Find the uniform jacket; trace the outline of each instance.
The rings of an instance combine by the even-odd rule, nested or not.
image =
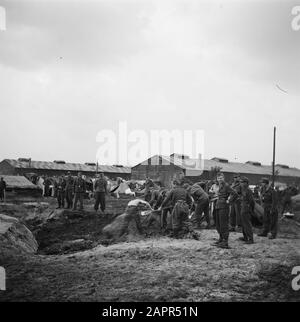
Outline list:
[[[195,184],[191,187],[191,191],[190,191],[193,198],[197,203],[205,202],[209,200],[209,196],[208,195],[202,188],[199,184]]]
[[[153,190],[151,194],[151,201],[150,199],[149,203],[153,208],[156,208],[160,206],[161,205],[164,198],[167,190],[165,188],[161,188],[159,189]]]
[[[97,192],[106,192],[107,190],[107,180],[104,178],[100,178],[96,179],[96,180],[94,184],[94,191]]]
[[[77,193],[84,193],[86,190],[86,184],[84,179],[78,177],[76,178],[75,178],[73,186],[74,188],[74,192]]]
[[[192,199],[188,192],[183,188],[181,187],[177,187],[173,189],[172,189],[165,199],[162,204],[162,208],[163,207],[170,201],[173,207],[179,201],[185,201],[190,207],[192,204]]]
[[[216,209],[224,209],[229,207],[228,201],[229,202],[234,202],[235,200],[238,196],[235,190],[231,188],[229,184],[225,183],[221,184],[219,184],[219,190],[217,196]]]
[[[231,186],[236,192],[238,196],[237,197],[235,200],[235,202],[237,202],[241,201],[242,188],[241,187],[240,183],[233,183]]]
[[[62,180],[55,183],[55,186],[57,190],[57,192],[64,192],[66,187],[66,182],[63,178]]]
[[[265,208],[269,208],[273,206],[273,196],[274,198],[274,207],[277,207],[278,199],[278,195],[276,191],[274,190],[273,190],[271,186],[267,186],[266,188],[262,188],[261,191],[261,199]]]
[[[168,190],[166,189],[162,191],[159,197],[157,202],[157,206],[160,207],[160,206],[165,209],[171,209],[172,207],[171,201],[168,197],[171,192],[171,190]],[[167,198],[167,200],[164,204],[164,202]]]
[[[249,187],[244,190],[242,188],[241,193],[240,199],[241,201],[241,212],[253,212],[254,210],[255,201],[254,200],[253,194],[250,188]]]
[[[264,186],[261,190],[261,199],[264,205],[272,205],[272,190],[271,186],[267,186],[267,187],[264,188]]]
[[[69,175],[66,179],[66,190],[73,190],[74,180],[74,179],[71,175],[69,178]]]

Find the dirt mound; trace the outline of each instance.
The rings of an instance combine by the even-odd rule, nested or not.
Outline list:
[[[131,240],[130,236],[133,237],[137,237],[142,235],[142,232],[138,224],[131,214],[125,213],[123,214],[118,216],[113,222],[103,228],[103,234],[109,239],[111,239],[115,241],[120,241],[126,234]],[[125,240],[125,238],[122,239]]]
[[[128,205],[124,213],[115,218],[115,220],[104,228],[103,233],[106,237],[114,242],[127,241],[133,241],[141,238],[150,234],[150,227],[152,227],[152,232],[160,233],[160,217],[155,215],[155,211],[152,211],[151,207],[148,202],[139,199],[135,199],[128,203]],[[142,214],[146,211],[146,215]]]
[[[103,234],[109,239],[116,243],[124,241],[135,241],[145,237],[158,237],[164,235],[164,233],[161,227],[161,216],[160,212],[153,210],[147,202],[137,199],[130,202],[124,213],[116,218],[112,223],[103,228]],[[190,239],[190,238],[197,239],[199,238],[198,234],[192,229],[192,225],[190,222],[189,228],[181,234],[181,238],[185,238]],[[167,220],[168,228],[171,228],[171,216],[169,213]]]
[[[300,234],[300,213],[298,213],[292,218],[281,217],[279,220],[279,237],[282,238],[291,239],[295,239],[299,238]]]
[[[7,253],[18,253],[22,252],[29,253],[34,253],[37,251],[38,245],[33,235],[29,229],[24,225],[20,223],[18,219],[4,215],[0,214],[0,235],[1,251],[1,255],[5,255]]]

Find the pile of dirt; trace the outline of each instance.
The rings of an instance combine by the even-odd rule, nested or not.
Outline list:
[[[106,237],[115,243],[126,241],[130,242],[139,240],[146,237],[159,237],[165,234],[161,227],[161,215],[159,211],[153,210],[147,202],[139,199],[136,199],[129,202],[124,214],[119,216],[110,224],[103,228],[103,232]],[[192,229],[192,225],[191,222],[188,229],[181,234],[181,238],[188,239],[199,239],[198,233]],[[171,229],[171,215],[169,212],[167,220],[167,227]]]
[[[279,228],[279,235],[281,238],[290,239],[295,239],[299,238],[300,232],[300,213],[295,213],[294,217],[290,218],[282,216],[279,219],[279,224],[278,222]]]
[[[23,252],[28,253],[34,253],[37,251],[38,245],[33,235],[30,230],[17,219],[6,215],[0,214],[0,237],[1,251],[1,255],[5,255],[7,253],[11,253],[11,254]]]

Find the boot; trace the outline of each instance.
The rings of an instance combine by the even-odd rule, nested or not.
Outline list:
[[[252,239],[245,241],[245,244],[254,244],[254,240]]]
[[[215,246],[219,247],[217,248],[229,249],[229,246],[227,241],[222,241],[222,242]]]
[[[244,237],[240,237],[239,240],[242,241],[246,242],[248,240]]]

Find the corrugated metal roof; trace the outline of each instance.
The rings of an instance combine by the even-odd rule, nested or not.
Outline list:
[[[96,166],[86,165],[87,164],[72,163],[68,163],[62,164],[53,162],[41,161],[31,161],[29,166],[29,162],[25,162],[12,159],[5,159],[10,165],[16,168],[20,168],[24,169],[25,168],[32,169],[55,170],[71,171],[94,172],[96,171]],[[118,173],[131,174],[131,167],[120,167],[104,165],[98,165],[98,171],[102,171],[106,173]]]
[[[179,158],[167,156],[161,156],[162,160],[162,164],[167,164],[172,163],[177,166],[183,169],[188,170],[186,173],[191,176],[195,173],[203,171],[210,171],[212,167],[220,167],[222,172],[249,174],[255,174],[259,175],[272,176],[272,166],[263,165],[261,166],[256,166],[252,164],[246,163],[229,162],[227,163],[219,162],[215,160],[210,160],[206,159],[201,162],[197,159],[191,159],[191,158],[183,160]],[[279,176],[296,177],[300,177],[300,169],[294,168],[283,168],[276,166],[275,169],[279,171]],[[150,157],[152,164],[159,164],[158,162],[160,156],[156,156]],[[140,164],[148,164],[148,160],[145,161]]]
[[[40,188],[29,181],[26,177],[22,176],[16,176],[4,175],[0,175],[1,178],[2,176],[7,185],[7,188],[13,188],[30,189],[40,189]]]

